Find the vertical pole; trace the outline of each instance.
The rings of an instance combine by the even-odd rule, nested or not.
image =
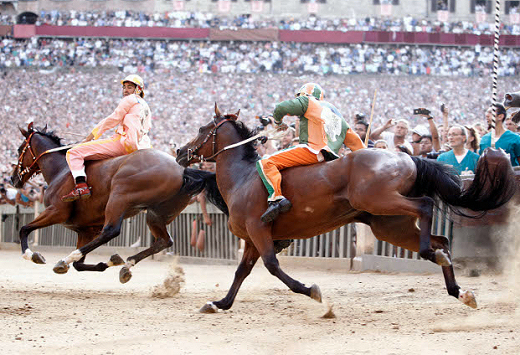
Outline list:
[[[493,82],[492,91],[492,104],[493,114],[491,134],[491,147],[494,148],[495,146],[495,141],[496,115],[497,93],[498,71],[499,42],[500,34],[500,0],[495,0],[495,25],[494,48],[493,70],[492,77]]]

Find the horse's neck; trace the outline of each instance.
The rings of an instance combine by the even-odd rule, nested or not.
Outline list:
[[[222,152],[216,159],[217,177],[218,184],[223,194],[227,193],[223,191],[232,191],[238,186],[249,182],[254,172],[256,172],[256,163],[244,159],[245,145],[243,145]],[[219,149],[241,141],[242,139],[230,141],[221,147]]]
[[[65,156],[62,152],[54,152],[42,155],[38,162],[38,165],[44,178],[48,185],[57,178],[62,176],[64,169],[68,169],[68,167]],[[46,146],[41,144],[36,147],[35,151],[35,155],[38,157],[46,151],[50,149],[57,148],[57,145],[53,146]]]

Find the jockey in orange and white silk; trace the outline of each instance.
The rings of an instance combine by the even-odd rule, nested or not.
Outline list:
[[[114,112],[99,123],[82,143],[69,150],[66,155],[66,159],[76,183],[75,188],[69,193],[61,198],[63,202],[69,202],[90,197],[91,193],[86,181],[86,173],[84,164],[85,160],[100,160],[132,153],[137,150],[151,148],[151,143],[148,134],[151,127],[151,111],[144,98],[144,82],[140,76],[133,74],[120,81],[123,86],[123,98]],[[116,127],[115,133],[110,139],[99,139],[103,132]]]
[[[114,112],[99,123],[91,132],[94,137],[93,141],[83,143],[71,149],[67,153],[67,161],[74,178],[81,176],[86,176],[84,164],[84,160],[98,160],[128,154],[140,149],[144,149],[151,148],[151,142],[149,138],[148,133],[151,127],[151,112],[147,103],[142,98],[133,94],[123,98]],[[110,139],[97,140],[106,131],[117,126],[115,133]]]

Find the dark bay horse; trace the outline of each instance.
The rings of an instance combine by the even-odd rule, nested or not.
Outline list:
[[[60,197],[73,188],[74,182],[65,158],[65,150],[53,151],[62,146],[59,138],[52,133],[47,133],[45,129],[38,132],[30,123],[27,130],[20,129],[25,139],[19,149],[18,165],[14,170],[11,178],[14,186],[18,188],[40,170],[48,185],[44,198],[45,210],[34,220],[20,229],[21,248],[24,258],[39,264],[45,263],[45,259],[40,253],[31,251],[28,246],[28,235],[34,230],[56,224],[60,224],[78,233],[77,249],[68,256],[57,263],[53,270],[57,273],[67,273],[70,262],[79,271],[103,271],[110,266],[126,264],[120,272],[120,281],[125,284],[131,277],[130,268],[143,259],[173,245],[166,227],[188,204],[192,196],[203,190],[208,179],[214,178],[214,174],[193,169],[185,169],[177,164],[172,156],[161,151],[150,149],[140,150],[128,155],[100,161],[86,162],[87,181],[93,192],[91,198],[70,203],[61,202]],[[88,253],[119,235],[123,219],[133,216],[146,209],[146,222],[155,240],[149,248],[129,257],[125,263],[119,255],[113,255],[108,263],[102,262],[94,265],[84,264],[85,257]]]
[[[433,197],[437,196],[456,210],[456,206],[477,211],[483,211],[499,207],[512,198],[516,187],[513,172],[505,153],[490,149],[481,157],[473,183],[467,189],[463,188],[459,177],[449,166],[425,159],[411,157],[407,154],[375,149],[362,149],[334,161],[282,170],[282,187],[285,195],[293,204],[292,209],[271,223],[265,225],[260,218],[267,206],[267,193],[254,164],[259,159],[252,141],[229,150],[225,148],[251,137],[251,133],[243,123],[237,120],[238,114],[222,115],[215,104],[215,118],[200,129],[198,136],[178,151],[177,161],[184,166],[205,159],[215,161],[218,187],[229,209],[229,227],[232,233],[245,240],[245,248],[232,285],[227,295],[219,301],[210,302],[202,308],[201,312],[212,312],[230,308],[242,283],[260,256],[269,271],[295,292],[304,294],[321,302],[321,293],[318,286],[307,287],[281,271],[272,241],[305,238],[325,233],[351,222],[360,222],[369,225],[377,238],[419,253],[421,257],[438,264],[442,267],[448,293],[475,309],[476,303],[473,292],[462,290],[456,282],[450,259],[448,240],[443,236],[431,235],[432,218],[434,203]]]

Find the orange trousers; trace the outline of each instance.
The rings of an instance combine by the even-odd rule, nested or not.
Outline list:
[[[74,179],[79,176],[86,176],[84,161],[87,160],[101,160],[113,157],[125,155],[131,153],[123,145],[120,140],[122,136],[116,135],[110,138],[95,140],[83,143],[82,143],[67,151],[66,155],[66,159]]]
[[[281,182],[282,179],[280,170],[291,167],[297,166],[314,164],[320,162],[319,156],[303,146],[296,146],[275,153],[256,162],[257,170],[269,194],[268,201],[276,201],[282,199]]]

